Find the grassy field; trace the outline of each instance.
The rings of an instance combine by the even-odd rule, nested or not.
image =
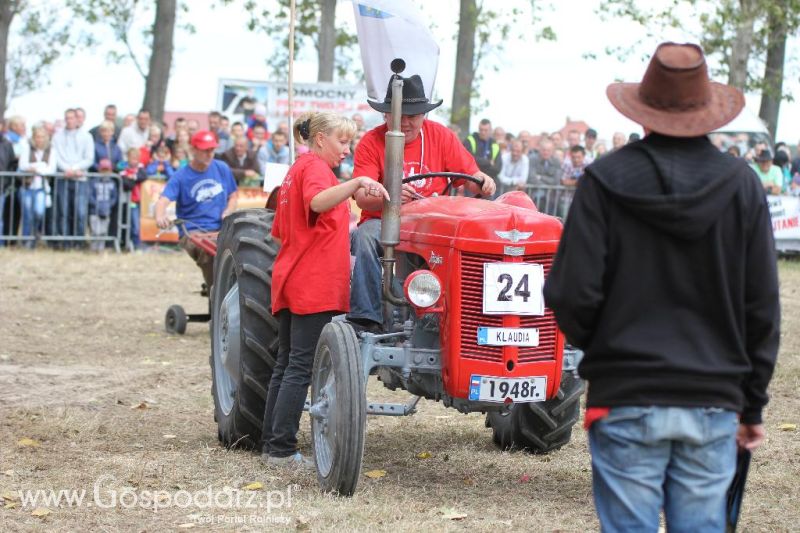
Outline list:
[[[217,443],[210,384],[208,327],[192,323],[183,337],[165,335],[162,316],[169,305],[180,302],[190,312],[204,312],[206,302],[199,295],[200,272],[183,253],[165,252],[127,255],[8,251],[0,249],[0,512],[0,531],[80,531],[251,530],[468,531],[597,531],[591,498],[590,462],[583,430],[576,429],[569,445],[545,456],[497,452],[480,415],[462,415],[435,403],[422,401],[417,415],[405,418],[369,418],[364,471],[385,471],[381,477],[363,477],[355,496],[344,500],[319,493],[314,474],[286,473],[264,466],[254,453],[224,450]],[[765,414],[769,440],[754,456],[740,531],[800,531],[800,430],[790,428],[800,422],[800,333],[800,262],[780,263],[784,331],[778,368],[771,386],[772,400]],[[83,503],[47,503],[40,499],[50,491],[85,491]],[[404,394],[387,392],[377,383],[370,383],[370,395],[405,399]],[[306,452],[310,446],[308,419],[304,414],[300,439]],[[21,499],[38,495],[37,503]]]

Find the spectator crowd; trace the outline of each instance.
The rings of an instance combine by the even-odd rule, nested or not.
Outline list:
[[[142,182],[147,179],[169,180],[176,170],[188,164],[191,155],[190,138],[203,126],[197,120],[178,117],[171,125],[154,123],[147,109],[120,117],[116,105],[106,105],[101,122],[89,129],[85,123],[86,113],[82,107],[66,109],[62,120],[38,122],[28,129],[25,117],[12,116],[3,124],[0,139],[0,172],[23,172],[27,174],[0,176],[0,247],[9,244],[1,237],[13,235],[28,237],[21,245],[34,248],[38,236],[49,235],[59,236],[58,247],[84,247],[84,236],[103,237],[117,234],[120,221],[128,229],[133,249],[139,246],[139,216]],[[586,166],[606,154],[640,138],[638,133],[613,132],[609,142],[583,122],[569,122],[559,131],[534,134],[525,130],[513,134],[483,118],[476,132],[465,135],[452,125],[481,170],[496,179],[499,194],[513,190],[527,191],[539,206],[553,190],[568,191],[576,186]],[[259,104],[244,121],[233,121],[216,110],[207,114],[207,128],[219,139],[215,157],[230,166],[238,186],[260,187],[270,163],[289,164],[290,156],[288,122],[279,122],[271,132],[268,128],[265,106]],[[766,139],[743,133],[731,135],[713,132],[709,139],[722,151],[749,161],[768,194],[800,194],[800,155],[781,142],[771,147]],[[340,180],[352,177],[353,153],[365,130],[362,115],[352,116],[359,128],[348,156],[336,171]],[[565,216],[570,195],[552,213]],[[94,250],[103,250],[105,242],[96,238],[88,245]],[[308,151],[304,145],[296,144],[296,154]]]

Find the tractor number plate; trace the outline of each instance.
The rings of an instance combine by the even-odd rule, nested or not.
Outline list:
[[[470,380],[469,401],[503,402],[512,401],[516,403],[525,403],[545,401],[546,397],[547,377],[542,376],[519,378],[507,378],[487,376],[472,375]]]
[[[534,347],[539,346],[539,332],[538,328],[506,328],[484,327],[478,327],[477,332],[477,341],[478,345],[502,346],[530,346]]]
[[[512,263],[501,262],[497,263],[484,263],[484,279],[483,314],[540,315],[544,315],[544,301],[542,292],[544,283],[544,274],[542,265],[530,263]]]

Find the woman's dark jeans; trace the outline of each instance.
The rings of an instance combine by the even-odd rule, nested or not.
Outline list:
[[[279,311],[279,345],[277,359],[269,385],[262,427],[262,451],[274,457],[286,457],[294,454],[297,450],[297,436],[299,424],[311,379],[314,357],[318,340],[325,325],[338,313],[326,312],[304,315],[293,314],[288,309]]]

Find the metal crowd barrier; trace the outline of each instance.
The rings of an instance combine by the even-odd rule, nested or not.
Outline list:
[[[14,241],[33,248],[38,240],[62,247],[71,247],[77,243],[84,243],[90,247],[98,248],[96,243],[111,244],[118,253],[123,245],[132,250],[131,231],[131,214],[129,194],[123,190],[122,178],[117,174],[86,173],[82,179],[68,177],[62,173],[43,175],[25,172],[0,172],[0,247]],[[89,204],[92,180],[105,175],[117,185],[117,202],[112,208],[107,235],[93,235],[90,227]],[[41,188],[33,189],[29,186],[36,176],[42,177]]]
[[[573,186],[537,184],[528,184],[523,185],[522,189],[531,197],[536,205],[539,212],[558,217],[565,221],[571,204],[575,189]],[[509,186],[497,182],[497,190],[495,197],[510,191],[518,190],[516,186]],[[463,195],[462,189],[453,187],[450,191],[450,196],[458,196]]]
[[[525,192],[529,195],[536,205],[538,210],[543,213],[561,218],[562,220],[566,219],[573,198],[575,187],[560,185],[526,184],[524,187]]]

